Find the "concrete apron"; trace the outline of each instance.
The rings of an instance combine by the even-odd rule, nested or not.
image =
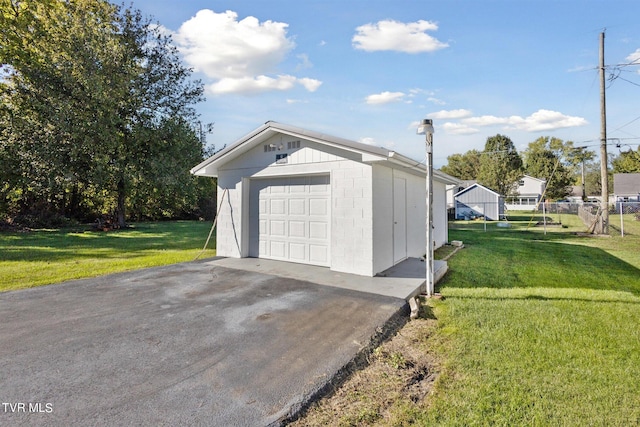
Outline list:
[[[254,258],[216,258],[205,262],[209,265],[249,271],[306,281],[317,284],[393,297],[408,300],[420,294],[425,292],[426,272],[426,263],[419,258],[409,258],[374,277],[363,276],[332,271],[328,268],[288,262]],[[434,283],[438,282],[449,269],[446,261],[435,260],[434,265]]]

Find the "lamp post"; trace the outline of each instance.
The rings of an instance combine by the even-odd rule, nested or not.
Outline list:
[[[421,135],[425,135],[426,141],[426,224],[426,280],[425,284],[427,297],[432,297],[435,291],[434,284],[434,263],[433,240],[433,188],[432,184],[433,178],[433,149],[432,151],[434,129],[432,119],[423,119],[417,130],[417,134]]]

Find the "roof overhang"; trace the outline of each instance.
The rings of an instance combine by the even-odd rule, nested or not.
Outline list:
[[[426,175],[426,166],[421,163],[393,151],[381,147],[377,147],[333,136],[271,121],[270,121],[237,140],[233,143],[191,169],[192,175],[217,177],[219,168],[228,162],[238,157],[278,134],[283,134],[360,154],[362,163],[381,163],[394,167],[404,169],[413,174]],[[461,181],[438,170],[433,170],[434,179],[447,184],[457,184]]]

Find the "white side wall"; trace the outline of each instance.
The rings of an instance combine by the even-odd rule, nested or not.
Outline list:
[[[242,257],[243,215],[243,198],[242,171],[231,171],[223,173],[218,176],[217,203],[220,208],[217,214],[216,239],[216,252],[218,256],[232,257],[237,258]]]
[[[435,245],[434,249],[441,247],[449,241],[448,234],[447,196],[446,184],[434,180],[433,187],[433,219],[434,229],[433,236]]]
[[[336,271],[345,272],[368,276],[374,276],[373,261],[373,216],[372,169],[370,165],[354,162],[340,162],[337,168],[332,169],[331,176],[332,203],[331,240],[331,269]]]
[[[426,251],[426,184],[424,176],[418,176],[399,170],[380,165],[373,165],[373,210],[375,214],[373,221],[373,270],[375,275],[393,266],[393,177],[406,179],[407,247],[407,257],[421,257],[425,255]],[[433,185],[433,199],[434,248],[438,248],[448,242],[448,222],[446,208],[446,184],[434,180]]]

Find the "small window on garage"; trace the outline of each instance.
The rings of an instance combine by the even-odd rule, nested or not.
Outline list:
[[[287,149],[296,149],[300,148],[300,140],[295,140],[297,141],[289,141],[287,144]]]

